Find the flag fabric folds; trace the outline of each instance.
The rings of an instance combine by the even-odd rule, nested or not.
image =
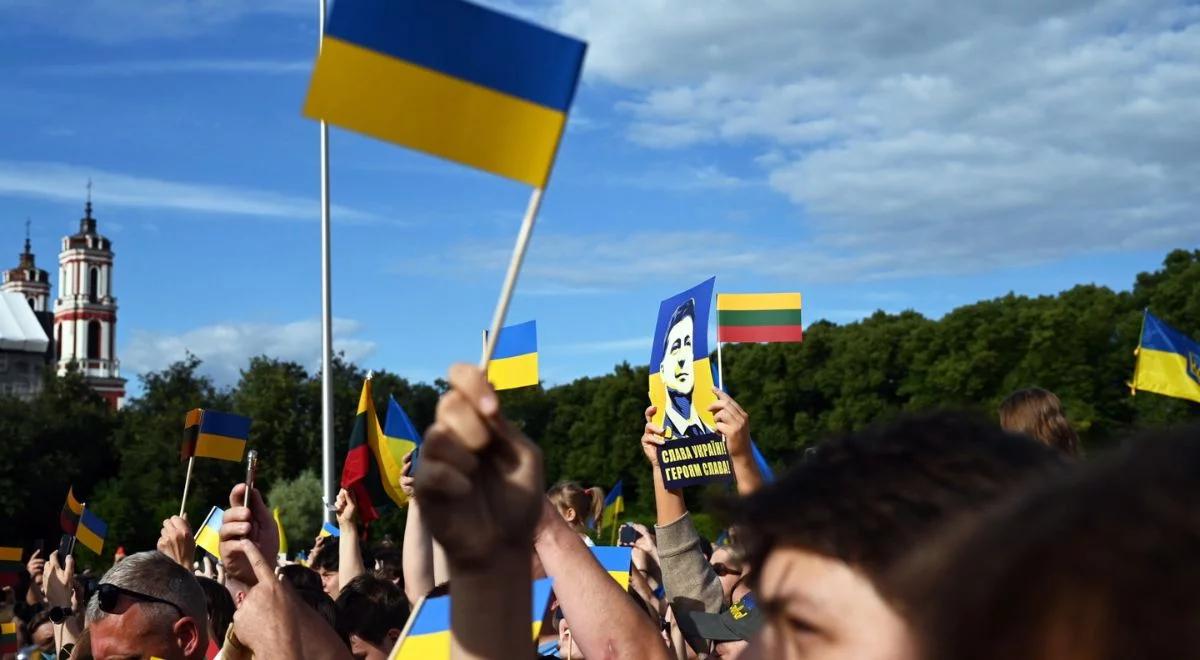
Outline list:
[[[1143,328],[1138,348],[1136,352],[1137,358],[1133,380],[1129,385],[1133,391],[1143,390],[1168,396],[1200,402],[1200,343],[1168,325],[1146,310],[1144,314]]]
[[[327,537],[331,536],[336,538],[340,537],[340,528],[336,525],[329,522],[324,522],[318,536],[321,537]]]
[[[411,626],[407,636],[400,641],[401,647],[390,656],[402,660],[449,660],[451,639],[450,626],[450,595],[423,599],[412,614]],[[549,605],[552,585],[550,578],[543,578],[533,582],[532,604],[530,612],[532,639],[536,641],[541,631],[541,624]]]
[[[62,510],[60,514],[60,523],[63,533],[71,535],[75,535],[80,517],[83,511],[83,504],[77,500],[73,493],[73,487],[70,487]]]
[[[195,537],[196,545],[216,558],[220,559],[219,542],[219,530],[222,523],[224,510],[219,507],[213,506],[200,528],[196,532]]]
[[[22,548],[18,547],[0,547],[0,587],[7,586],[15,589],[19,585],[21,573],[24,567],[21,561],[22,557]]]
[[[273,516],[277,529],[279,540],[279,555],[285,559],[288,553],[288,549],[286,537],[280,517],[280,511],[279,507],[273,507]]]
[[[630,571],[632,548],[616,546],[595,546],[589,548],[598,562],[621,586],[624,590],[628,590],[630,578]]]
[[[364,382],[354,426],[352,430],[348,451],[342,473],[341,486],[351,491],[354,497],[360,520],[366,524],[378,519],[380,512],[393,504],[402,505],[407,501],[399,486],[401,471],[399,458],[393,456],[385,443],[381,442],[383,434],[378,422],[372,396],[372,381],[368,377]]]
[[[745,294],[723,294],[717,294],[718,328],[718,342],[801,342],[803,337],[801,318],[801,293]]]
[[[399,465],[402,472],[403,457],[420,445],[422,440],[410,419],[394,398],[389,395],[388,409],[383,431],[384,441],[383,446],[387,449],[392,461]]]
[[[463,0],[340,0],[333,7],[312,76],[304,109],[306,116],[542,188],[546,185],[574,95],[586,50],[586,43]]]
[[[536,321],[529,321],[524,323],[503,327],[497,340],[494,353],[487,367],[488,378],[497,391],[535,385],[539,383]]]
[[[623,481],[619,479],[610,492],[606,495],[600,517],[601,519],[600,527],[601,531],[604,529],[615,525],[621,512],[624,512]]]
[[[14,654],[18,652],[19,648],[15,621],[8,621],[6,622],[0,622],[0,654]]]
[[[85,508],[81,516],[76,534],[77,540],[98,555],[102,553],[103,546],[107,531],[107,525],[90,510]]]
[[[250,430],[251,420],[245,416],[200,409],[194,409],[188,412],[185,421],[184,440],[181,449],[181,459],[185,460],[192,457],[211,458],[236,462],[242,460]]]
[[[757,445],[751,438],[751,450],[756,464],[765,484],[772,484],[775,480],[774,473],[766,459],[757,446]]]

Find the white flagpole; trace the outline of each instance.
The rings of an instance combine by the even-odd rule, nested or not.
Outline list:
[[[718,380],[717,387],[723,391],[724,391],[723,375],[722,343],[718,338],[717,347],[717,358],[718,362],[717,369],[717,374]]]
[[[332,331],[330,219],[329,154],[328,125],[322,120],[319,127],[320,135],[321,234],[322,344],[321,365],[322,377],[322,477],[326,522],[334,522],[334,513],[329,507],[336,498],[334,469],[335,465],[333,429]],[[327,11],[327,0],[318,0],[319,10],[319,50],[323,41]]]
[[[183,516],[185,511],[186,503],[195,459],[194,455],[189,458],[180,509],[179,516]]]
[[[480,368],[485,370],[492,356],[506,316],[516,282],[532,232],[543,194],[542,188],[535,188],[531,194],[521,226],[495,311],[490,329],[488,333],[480,363]]]

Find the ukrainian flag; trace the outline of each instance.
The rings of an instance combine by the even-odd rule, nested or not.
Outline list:
[[[102,553],[103,546],[108,526],[90,510],[85,508],[82,513],[76,533],[77,540],[98,555]]]
[[[1138,349],[1134,376],[1130,386],[1133,391],[1143,390],[1174,397],[1200,402],[1200,344],[1177,330],[1169,326],[1146,310],[1144,316],[1142,333]]]
[[[335,524],[328,522],[324,522],[318,536],[321,537],[333,537],[337,538],[340,537],[340,528]]]
[[[547,182],[575,92],[587,44],[464,0],[338,0],[332,11],[310,83],[304,115],[542,188]]]
[[[632,548],[615,546],[595,546],[589,548],[598,562],[621,586],[623,590],[628,590],[630,578],[630,571]]]
[[[394,478],[398,484],[401,475],[404,456],[420,445],[422,439],[409,417],[393,397],[389,396],[388,409],[383,431],[383,441],[381,445],[381,454],[385,454],[384,461],[393,466],[395,474],[388,473],[388,478]]]
[[[391,657],[401,660],[449,660],[451,639],[450,624],[450,595],[433,598],[428,598],[421,601],[411,616],[409,634],[400,641],[401,646]],[[552,583],[549,577],[534,581],[531,614],[532,639],[536,640],[540,633],[541,624],[549,605]]]
[[[276,506],[273,510],[273,516],[277,529],[279,540],[279,553],[283,559],[286,559],[288,552],[287,540],[280,517],[280,509]]]
[[[537,385],[539,381],[536,321],[503,327],[497,340],[493,356],[487,367],[488,378],[497,391]]]
[[[623,481],[619,480],[605,498],[601,514],[601,518],[600,529],[602,530],[610,526],[615,525],[620,514],[624,509],[623,486]]]
[[[218,459],[237,462],[241,460],[247,443],[251,422],[249,418],[243,416],[202,409],[194,409],[188,413],[185,422],[184,440],[181,458],[197,457]]]
[[[196,545],[218,559],[220,558],[219,543],[219,529],[223,521],[224,510],[214,505],[210,511],[204,522],[197,531],[195,537]]]

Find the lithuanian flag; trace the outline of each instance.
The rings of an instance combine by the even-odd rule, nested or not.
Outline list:
[[[9,621],[0,623],[0,654],[15,654],[19,650],[15,622]]]
[[[771,294],[717,294],[718,326],[718,342],[801,342],[803,337],[801,319],[801,293],[775,293]]]
[[[341,478],[341,486],[350,491],[354,497],[360,520],[365,524],[377,519],[380,512],[392,504],[403,505],[406,500],[399,486],[399,479],[402,471],[400,463],[383,444],[383,434],[377,418],[372,397],[372,380],[368,377],[364,382],[357,413]]]
[[[21,562],[22,554],[22,549],[19,547],[0,547],[0,587],[7,586],[15,589],[20,581],[20,577],[23,566]]]
[[[77,500],[73,493],[73,487],[70,486],[64,506],[60,514],[60,523],[63,533],[70,535],[75,535],[81,515],[83,511],[83,504]]]

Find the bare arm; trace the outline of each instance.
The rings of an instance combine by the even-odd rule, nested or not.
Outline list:
[[[655,406],[649,406],[645,412],[646,422],[641,442],[644,453],[651,467],[654,486],[657,522],[658,525],[665,525],[680,518],[687,510],[681,491],[677,490],[669,490],[665,487],[658,461],[657,450],[665,441],[662,428],[653,424],[652,419],[657,410]]]
[[[350,581],[366,572],[361,556],[356,504],[352,495],[346,489],[341,489],[338,494],[336,504],[340,533],[338,541],[339,563],[338,577],[339,589],[348,585]],[[330,596],[336,599],[336,593]]]
[[[554,578],[554,592],[570,625],[573,637],[586,657],[607,658],[667,658],[666,649],[660,636],[648,617],[597,562],[578,534],[571,530],[548,499],[543,498],[543,510],[534,545],[548,576]]]
[[[413,489],[414,478],[407,474],[412,455],[410,451],[404,458],[405,475],[400,478],[400,485],[408,499],[408,506],[402,551],[402,570],[406,596],[410,604],[414,604],[434,587],[434,575],[432,541],[429,531],[422,519],[420,507]]]

